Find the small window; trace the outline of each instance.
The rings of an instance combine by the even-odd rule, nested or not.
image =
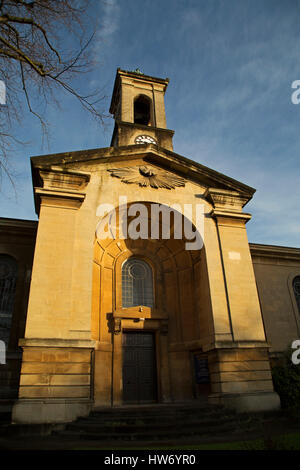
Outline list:
[[[151,101],[148,97],[142,95],[135,99],[134,104],[134,123],[139,124],[145,125],[149,125],[151,116],[150,117]]]
[[[153,287],[152,270],[148,263],[136,258],[130,258],[122,265],[122,304],[123,308],[127,308],[137,306],[144,306],[153,307],[154,302],[153,299]]]
[[[300,276],[298,276],[294,278],[293,283],[293,288],[297,304],[299,312],[300,314]]]
[[[10,256],[6,255],[0,255],[0,339],[6,343],[6,346],[8,346],[9,341],[13,310],[15,297],[17,274],[17,263],[15,259]]]

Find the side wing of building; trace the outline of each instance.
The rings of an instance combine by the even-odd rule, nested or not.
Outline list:
[[[260,302],[267,341],[270,345],[270,356],[274,358],[290,347],[293,341],[300,338],[300,248],[296,248],[257,244],[250,244],[250,248]]]
[[[3,352],[0,367],[0,399],[4,400],[16,398],[18,393],[19,380],[22,352],[18,345],[19,338],[24,337],[25,330],[28,299],[37,228],[37,222],[33,221],[4,218],[0,218],[0,339]]]

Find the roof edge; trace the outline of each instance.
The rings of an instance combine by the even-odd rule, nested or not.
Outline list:
[[[149,160],[162,162],[164,159],[169,162],[172,160],[172,169],[176,166],[182,168],[183,173],[187,174],[188,172],[195,177],[197,175],[203,175],[206,179],[215,180],[223,187],[237,190],[251,198],[256,191],[256,189],[217,171],[203,165],[195,161],[174,152],[153,144],[141,144],[139,145],[133,145],[117,147],[108,147],[95,149],[91,149],[62,153],[31,157],[31,162],[32,168],[36,169],[41,166],[47,167],[58,164],[68,164],[83,161],[103,159],[104,160],[113,160],[117,157],[122,159],[122,153],[126,159],[126,156],[130,157],[142,158],[147,156]]]

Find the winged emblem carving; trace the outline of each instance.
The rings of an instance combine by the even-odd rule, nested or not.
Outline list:
[[[185,186],[185,180],[182,178],[164,171],[150,167],[143,165],[145,166],[127,167],[112,169],[108,169],[112,176],[120,178],[122,182],[129,184],[137,184],[142,187],[151,187],[156,189],[160,188],[171,189],[175,189],[175,187]]]

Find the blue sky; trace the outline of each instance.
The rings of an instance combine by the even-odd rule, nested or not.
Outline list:
[[[292,82],[300,79],[300,51],[298,46],[300,39],[300,0],[106,0],[94,2],[92,14],[99,18],[99,27],[92,48],[97,64],[92,72],[82,78],[81,84],[88,90],[97,85],[104,91],[103,110],[107,114],[117,66],[129,71],[138,68],[146,74],[170,79],[166,97],[167,126],[175,130],[174,151],[257,189],[253,199],[244,209],[254,216],[247,225],[248,237],[250,242],[300,247],[300,105],[291,104]],[[112,118],[107,118],[104,128],[97,125],[81,108],[74,98],[61,92],[58,96],[60,109],[47,105],[46,117],[50,125],[50,144],[42,146],[40,126],[35,118],[26,113],[21,125],[14,127],[15,134],[28,143],[11,156],[11,166],[17,186],[17,198],[9,184],[4,182],[0,204],[0,216],[27,219],[37,219],[34,210],[29,157],[36,155],[109,146],[113,125]]]

